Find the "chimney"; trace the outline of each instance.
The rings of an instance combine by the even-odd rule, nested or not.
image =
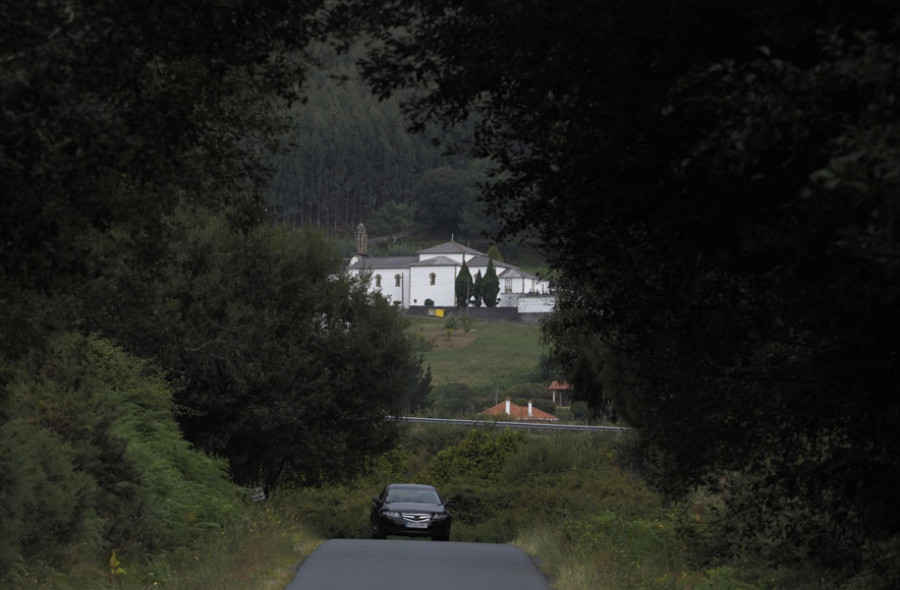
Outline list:
[[[505,412],[507,415],[511,415],[511,402],[508,398],[505,403]]]
[[[528,417],[531,418],[533,417],[533,410],[532,401],[529,401],[528,404]]]

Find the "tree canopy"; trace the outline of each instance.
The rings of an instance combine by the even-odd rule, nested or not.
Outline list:
[[[344,481],[358,472],[370,455],[393,447],[398,427],[386,417],[397,414],[428,386],[420,362],[403,330],[403,320],[396,308],[381,296],[367,293],[366,284],[341,274],[341,260],[328,240],[313,232],[293,233],[282,227],[259,226],[246,237],[234,234],[220,218],[212,218],[178,246],[178,257],[168,272],[170,280],[158,288],[160,305],[144,329],[160,360],[182,384],[175,401],[185,410],[181,422],[186,436],[208,452],[228,458],[234,479],[239,483],[274,488],[286,482],[314,485],[329,481]]]
[[[464,230],[477,236],[486,224],[483,208],[476,200],[476,184],[483,176],[477,163],[464,153],[449,154],[438,145],[443,141],[463,138],[471,132],[466,128],[452,131],[431,130],[426,134],[410,135],[396,99],[379,101],[360,77],[353,63],[363,55],[362,44],[356,43],[345,53],[337,54],[321,43],[310,48],[317,65],[310,71],[305,101],[291,108],[292,126],[285,136],[288,149],[270,159],[273,172],[267,196],[273,215],[295,227],[347,229],[362,221],[373,236],[390,236],[404,230],[412,221],[425,230],[447,234]],[[393,222],[389,216],[399,206],[412,208],[414,220],[402,217]]]
[[[122,266],[148,267],[160,254],[168,234],[167,218],[179,205],[228,209],[236,225],[254,224],[262,215],[262,186],[267,174],[260,165],[262,156],[287,122],[277,104],[298,99],[307,61],[301,58],[304,47],[322,30],[315,13],[322,3],[267,0],[249,5],[221,2],[137,6],[106,0],[98,2],[3,3],[4,18],[0,28],[0,194],[4,194],[0,230],[4,241],[0,256],[0,298],[6,311],[0,321],[0,340],[11,354],[33,329],[72,321],[69,304],[61,304],[61,294],[76,294],[84,282],[115,273]]]
[[[474,283],[473,278],[467,264],[464,260],[455,279],[455,302],[458,307],[468,307],[470,302],[470,298],[474,296]]]
[[[493,262],[493,258],[489,258],[487,267],[482,282],[480,294],[486,307],[496,307],[498,300],[498,296],[500,289],[499,279]]]
[[[895,390],[900,326],[898,277],[897,180],[898,7],[893,2],[749,2],[738,6],[701,0],[526,3],[501,1],[382,2],[384,23],[362,68],[378,94],[409,93],[403,107],[413,127],[474,121],[473,155],[491,160],[494,170],[483,194],[492,213],[505,222],[499,237],[535,230],[561,279],[557,312],[546,328],[558,360],[568,368],[577,392],[599,407],[611,398],[617,412],[640,430],[647,473],[672,493],[702,483],[732,486],[730,519],[736,547],[750,547],[759,532],[777,541],[771,559],[811,558],[848,576],[872,571],[894,583],[900,575],[884,558],[900,532],[900,512],[889,499],[900,480],[900,454],[891,432],[900,417]]]
[[[291,104],[301,101],[311,42],[340,27],[326,18],[321,1],[266,0],[250,3],[210,0],[176,4],[68,1],[22,2],[3,1],[0,28],[0,465],[0,586],[21,578],[35,562],[52,569],[85,556],[92,564],[116,547],[138,559],[187,547],[237,513],[239,484],[319,483],[354,473],[371,453],[390,446],[395,427],[384,418],[401,406],[412,407],[427,393],[428,381],[408,343],[396,310],[341,274],[341,259],[328,240],[272,227],[265,200],[272,156],[290,124]]]

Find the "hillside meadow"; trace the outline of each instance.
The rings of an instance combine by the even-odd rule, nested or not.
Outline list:
[[[530,382],[536,378],[540,359],[544,349],[540,342],[540,326],[521,323],[472,321],[468,331],[461,325],[448,334],[447,327],[447,318],[429,317],[411,317],[409,331],[420,339],[425,362],[432,369],[432,386],[439,387],[459,383],[464,384],[477,393],[494,392],[499,381],[501,387]],[[457,317],[464,317],[464,312],[456,312]]]

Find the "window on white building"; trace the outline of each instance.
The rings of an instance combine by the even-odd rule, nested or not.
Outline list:
[[[436,277],[435,273],[432,273],[429,275],[430,279],[430,285],[433,286],[436,284]]]
[[[400,274],[396,274],[394,278],[395,278],[395,287],[400,287],[401,285],[401,281],[402,279]]]
[[[375,278],[375,288],[381,288],[381,282],[382,278],[381,275],[375,275],[374,280]]]

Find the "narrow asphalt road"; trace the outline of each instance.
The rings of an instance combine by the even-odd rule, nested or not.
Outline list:
[[[549,590],[549,584],[527,554],[511,545],[400,540],[361,540],[337,539],[325,542],[305,560],[286,590]]]

